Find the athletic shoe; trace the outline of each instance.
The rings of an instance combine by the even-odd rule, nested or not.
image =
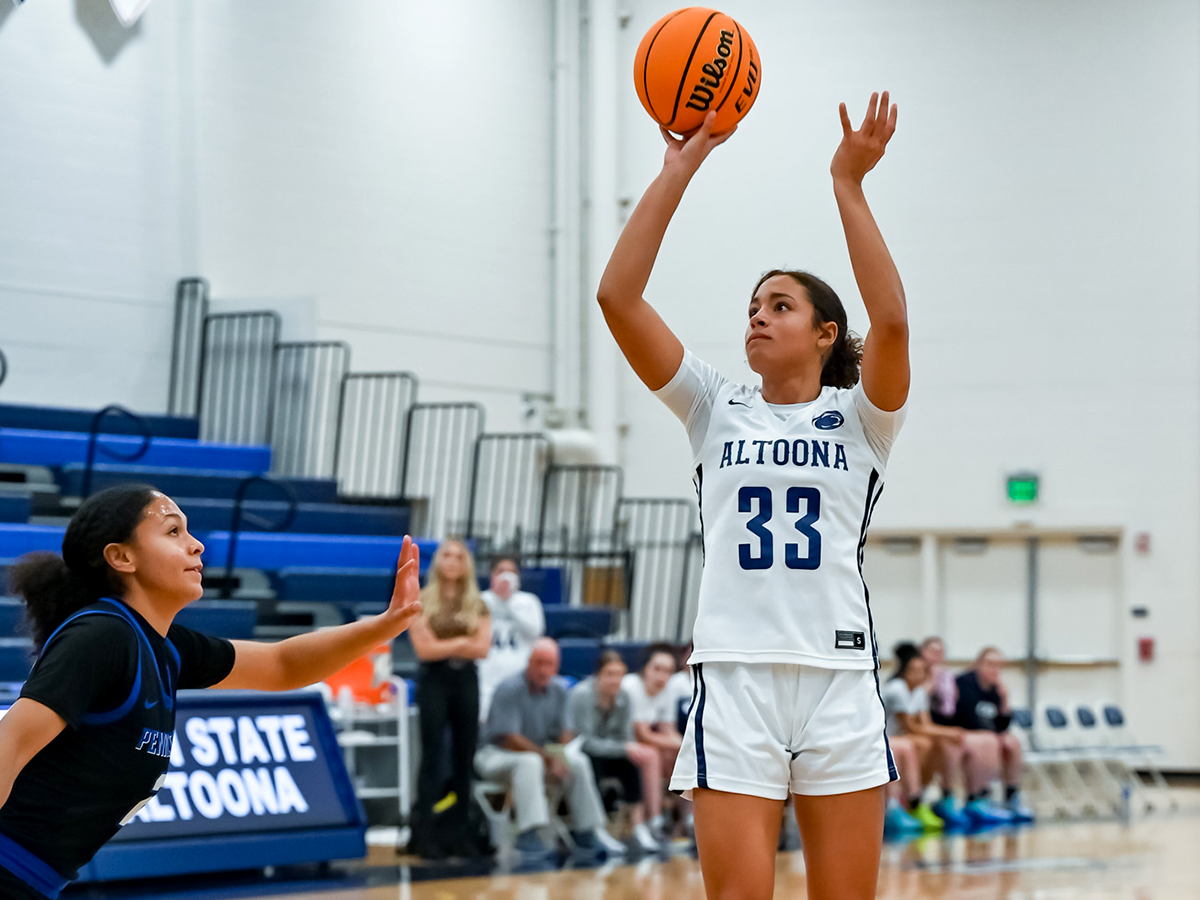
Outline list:
[[[924,831],[929,832],[941,831],[945,826],[943,819],[938,816],[926,802],[922,802],[910,813],[922,826]]]
[[[1006,809],[1012,816],[1013,823],[1031,823],[1035,821],[1035,816],[1032,810],[1022,802],[1018,793],[1006,803]]]
[[[627,851],[626,845],[622,842],[614,838],[602,827],[598,827],[591,832],[591,835],[594,840],[596,846],[610,857],[617,857],[624,856]]]
[[[965,806],[963,812],[973,827],[989,827],[998,825],[1011,824],[1013,820],[1012,814],[1007,810],[994,804],[985,798],[969,801]]]
[[[884,829],[885,833],[894,836],[915,834],[923,831],[923,827],[920,822],[898,805],[889,805],[885,815]]]
[[[952,796],[947,796],[940,800],[932,806],[932,810],[943,822],[946,830],[961,830],[970,826],[969,820]]]
[[[552,848],[546,845],[535,827],[519,833],[514,843],[514,849],[520,852],[523,856],[536,857],[542,857],[550,855],[554,852]]]
[[[658,840],[654,836],[651,830],[645,823],[635,825],[633,828],[634,843],[639,850],[647,854],[657,854],[661,851],[661,846]]]

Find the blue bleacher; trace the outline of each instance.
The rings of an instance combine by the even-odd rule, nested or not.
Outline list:
[[[24,523],[28,521],[32,513],[32,499],[30,494],[0,494],[0,522],[19,523]]]
[[[593,674],[596,662],[601,651],[601,645],[598,640],[585,638],[565,638],[559,642],[561,658],[559,674],[577,680],[581,680]]]
[[[24,604],[19,598],[7,597],[0,597],[0,637],[13,637],[18,636],[18,632],[24,620]]]
[[[177,468],[149,468],[139,465],[96,464],[93,474],[93,491],[134,481],[148,483],[172,497],[190,497],[233,500],[243,479],[262,473],[260,471],[230,471]],[[293,489],[301,502],[322,503],[334,503],[338,500],[336,480],[320,478],[279,478]],[[77,496],[81,493],[84,470],[83,465],[67,465],[60,470],[58,480],[64,494],[68,496]],[[266,488],[253,488],[255,493],[261,490],[265,493]]]
[[[411,513],[408,505],[398,506],[300,503],[286,532],[322,534],[349,534],[403,536],[408,531]],[[189,529],[194,532],[211,531],[230,528],[233,501],[207,498],[200,499],[175,497],[176,502],[187,516]],[[257,516],[269,523],[282,522],[288,505],[280,501],[247,500],[244,504],[242,531],[259,531],[264,530],[245,515]]]
[[[246,470],[257,473],[270,469],[270,448],[265,446],[243,446],[167,438],[153,438],[145,454],[137,460],[137,467],[169,467],[185,469]],[[88,434],[8,428],[0,428],[0,463],[20,465],[39,465],[55,468],[78,466],[80,471],[87,459]],[[115,453],[131,457],[143,444],[142,438],[107,434],[98,437],[96,456],[98,462],[106,459],[105,448],[112,448]]]
[[[279,598],[287,601],[328,602],[334,604],[350,619],[361,605],[363,610],[380,611],[389,603],[394,584],[395,572],[394,567],[332,570],[326,568],[286,567],[274,573],[272,581]]]
[[[0,403],[0,428],[8,428],[89,433],[97,410],[87,410],[43,407],[34,405]],[[139,417],[153,437],[175,438],[186,440],[196,440],[200,434],[198,420],[186,417],[141,414]],[[104,419],[102,431],[112,433],[136,435],[140,433],[134,422],[127,417],[112,414]]]
[[[190,604],[180,611],[174,619],[174,623],[208,635],[229,639],[252,639],[257,619],[257,606],[253,601],[235,600],[199,600]]]
[[[2,637],[0,641],[0,682],[22,682],[27,678],[33,662],[33,645],[31,639],[20,637]]]
[[[559,641],[570,638],[587,638],[597,640],[606,637],[611,629],[612,613],[610,609],[604,608],[582,607],[577,608],[559,605],[544,608],[547,635]]]

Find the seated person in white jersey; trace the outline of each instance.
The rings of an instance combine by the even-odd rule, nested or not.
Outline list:
[[[516,849],[536,855],[551,850],[536,832],[550,822],[545,787],[547,779],[563,785],[572,821],[573,839],[578,847],[616,855],[623,854],[625,847],[605,830],[605,810],[595,783],[591,762],[579,743],[567,745],[570,735],[567,731],[567,689],[557,675],[560,659],[558,645],[551,639],[543,637],[535,642],[525,671],[507,678],[496,688],[475,759],[477,771],[482,778],[510,785],[518,832]]]
[[[900,279],[861,187],[895,131],[896,113],[885,94],[872,96],[861,128],[852,128],[844,104],[839,111],[843,136],[829,167],[847,248],[871,328],[863,341],[849,331],[845,308],[831,286],[807,272],[776,269],[761,277],[745,302],[744,358],[762,381],[761,388],[736,384],[690,353],[643,296],[665,233],[687,187],[709,153],[733,133],[713,136],[714,112],[699,130],[682,139],[662,131],[667,146],[661,171],[628,219],[601,280],[598,297],[606,322],[634,372],[684,424],[690,442],[693,474],[703,520],[704,564],[693,639],[694,698],[671,786],[694,801],[695,834],[706,891],[710,897],[770,898],[773,894],[776,850],[785,798],[792,793],[805,854],[809,900],[866,900],[875,897],[886,801],[884,786],[898,777],[886,741],[872,621],[861,564],[868,524],[880,493],[892,445],[903,421],[910,380],[906,299]],[[776,188],[761,216],[769,223],[814,222],[819,212],[802,208]],[[717,254],[691,252],[698,283],[712,284]],[[714,297],[685,297],[692,319],[708,318]],[[750,247],[756,219],[721,224]]]
[[[19,561],[12,576],[13,588],[25,601],[27,620],[39,655],[18,699],[0,722],[0,898],[54,898],[86,862],[159,791],[168,768],[175,726],[176,690],[207,687],[291,690],[321,681],[404,630],[420,612],[417,547],[405,537],[391,604],[380,616],[270,644],[211,638],[173,623],[176,613],[202,595],[202,544],[188,533],[186,516],[170,498],[145,485],[126,485],[103,490],[84,502],[71,518],[63,539],[62,554],[33,553]]]
[[[492,640],[491,650],[478,666],[480,694],[480,718],[485,721],[490,706],[491,698],[499,684],[506,679],[525,670],[533,643],[545,633],[545,617],[540,599],[534,594],[520,590],[520,572],[516,559],[502,555],[492,562],[490,588],[482,592],[482,598],[490,613]]]
[[[676,673],[676,660],[673,648],[667,643],[657,643],[647,646],[640,672],[627,674],[622,681],[622,688],[632,700],[634,736],[638,741],[655,749],[660,755],[664,772],[669,773],[673,768],[683,738],[676,725],[677,717],[672,699],[676,695],[666,690],[668,682]]]

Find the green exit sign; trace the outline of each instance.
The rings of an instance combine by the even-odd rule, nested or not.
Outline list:
[[[1013,504],[1027,504],[1035,502],[1038,498],[1039,482],[1039,476],[1035,473],[1022,472],[1008,476],[1007,483],[1007,497]]]

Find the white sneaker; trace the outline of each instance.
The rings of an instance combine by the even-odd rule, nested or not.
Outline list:
[[[656,840],[661,841],[665,839],[665,817],[661,814],[651,818],[648,824],[649,830]]]
[[[656,854],[661,850],[659,842],[654,836],[649,827],[645,823],[635,825],[633,829],[634,841],[638,848],[645,853]]]
[[[627,849],[625,844],[615,839],[602,827],[594,829],[593,834],[599,846],[609,854],[615,856],[623,856]]]

